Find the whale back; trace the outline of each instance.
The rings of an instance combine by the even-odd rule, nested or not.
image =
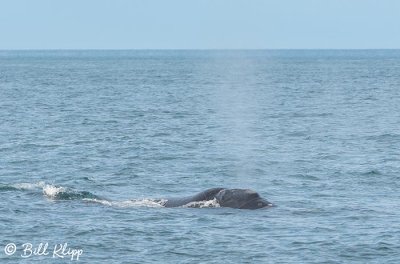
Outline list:
[[[215,197],[220,191],[224,189],[225,188],[211,188],[213,189],[208,189],[195,195],[181,198],[169,198],[165,199],[167,200],[164,205],[166,207],[177,207],[182,206],[188,204],[192,202],[213,200]]]

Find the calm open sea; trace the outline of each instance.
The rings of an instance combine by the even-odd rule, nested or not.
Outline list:
[[[75,263],[78,256],[81,263],[396,263],[400,260],[400,50],[350,50],[204,51],[0,51],[0,263]],[[272,208],[251,211],[226,208],[164,208],[150,199],[191,195],[211,187],[252,188],[277,206]]]

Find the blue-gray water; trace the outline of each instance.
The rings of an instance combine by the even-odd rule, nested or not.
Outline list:
[[[23,243],[49,243],[49,248],[60,243],[68,243],[68,247],[82,249],[80,263],[400,263],[400,51],[392,50],[378,51],[307,51],[0,51],[0,261],[6,263],[73,263],[68,259],[54,258],[50,255],[21,258]],[[190,195],[208,188],[252,188],[277,206],[263,210],[242,210],[226,208],[165,208],[153,205],[148,198]],[[4,247],[10,243],[16,244],[17,252],[10,257],[5,254]],[[63,189],[68,199],[55,199],[54,194]],[[93,202],[92,195],[106,198],[113,202]]]

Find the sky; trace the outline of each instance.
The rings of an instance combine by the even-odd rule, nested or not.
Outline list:
[[[386,48],[391,49],[400,48],[400,0],[0,0],[0,49],[373,49]]]

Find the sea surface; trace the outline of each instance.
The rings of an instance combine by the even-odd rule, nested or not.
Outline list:
[[[400,262],[400,50],[264,50],[242,51],[207,50],[65,51],[0,51],[0,263],[76,263],[79,256],[79,263],[395,263]],[[245,210],[218,207],[216,203],[204,203],[202,208],[166,208],[152,199],[190,195],[214,187],[254,189],[276,206],[267,209]],[[60,245],[65,247],[62,255]]]

